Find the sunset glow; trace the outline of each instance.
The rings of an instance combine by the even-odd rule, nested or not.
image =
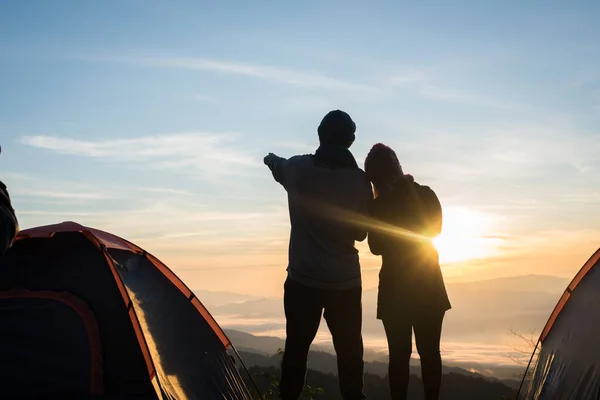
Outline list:
[[[320,289],[358,285],[360,264],[361,322],[365,362],[387,363],[388,340],[378,313],[380,282],[398,292],[393,308],[416,316],[414,299],[433,304],[441,280],[452,305],[444,316],[440,350],[445,365],[485,374],[507,383],[524,372],[520,354],[529,362],[529,343],[513,333],[538,336],[573,277],[600,245],[600,9],[600,2],[448,2],[259,2],[129,1],[107,0],[94,2],[50,2],[0,1],[0,182],[7,187],[21,230],[68,221],[107,232],[137,244],[170,268],[218,322],[238,349],[258,351],[247,361],[278,367],[277,349],[285,347],[286,325],[284,294],[289,271],[298,269],[290,258],[292,223],[300,229],[300,246],[315,246],[302,266]],[[392,148],[403,172],[436,193],[443,212],[441,233],[433,238],[428,205],[399,200],[393,204],[367,204],[366,199],[352,199],[355,184],[366,186],[377,174],[366,174],[365,160],[377,142]],[[315,153],[319,151],[334,164],[357,166],[367,175],[352,183],[356,171],[339,171],[340,181],[312,190],[313,179],[326,180],[330,170],[305,180],[284,165],[280,185],[264,161],[269,152],[286,159]],[[322,142],[321,120],[333,109],[347,112],[355,124],[354,140],[346,152]],[[156,371],[169,392],[183,378],[170,365]],[[314,344],[334,352],[327,321],[322,317]],[[323,362],[327,373],[334,372],[335,362],[310,356],[310,366]],[[365,371],[389,374],[384,365],[365,365]],[[160,363],[155,342],[147,343],[152,360]],[[439,254],[439,266],[432,263],[432,242]],[[159,291],[149,299],[159,304],[165,294]],[[149,300],[131,297],[132,304]],[[138,314],[141,323],[151,315]]]
[[[439,253],[441,264],[454,264],[473,259],[487,257],[495,253],[497,244],[495,240],[489,237],[492,233],[493,225],[491,218],[487,215],[464,208],[449,208],[444,214],[442,234],[434,239],[434,243]]]

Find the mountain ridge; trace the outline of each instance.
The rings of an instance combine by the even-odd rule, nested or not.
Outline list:
[[[224,331],[239,352],[246,355],[243,359],[245,363],[264,367],[277,366],[279,359],[278,352],[284,349],[285,340],[277,337],[267,336],[258,336],[236,330],[226,329]],[[473,376],[479,376],[493,382],[509,382],[508,386],[512,387],[519,382],[514,378],[523,370],[521,366],[506,367],[501,376],[496,377],[481,373],[476,371],[490,369],[489,365],[473,363],[463,366],[453,363],[444,363],[444,372],[466,374]],[[336,373],[337,367],[335,352],[331,347],[319,345],[312,345],[310,350],[309,367],[324,373]],[[387,354],[379,353],[365,348],[365,371],[384,377],[387,373]],[[420,376],[419,363],[418,359],[411,358],[411,367],[415,375]]]
[[[337,359],[335,355],[326,352],[318,351],[310,351],[308,359],[308,368],[323,373],[337,375]],[[260,367],[280,367],[282,354],[265,355],[256,353],[248,349],[238,349],[240,356],[248,368],[255,366]],[[499,379],[490,377],[455,366],[443,365],[443,375],[454,374],[477,378],[485,380],[489,382],[498,382],[513,389],[518,388],[520,381],[516,379]],[[364,367],[365,374],[371,374],[383,378],[387,377],[388,371],[388,364],[381,362],[365,362]],[[410,368],[411,374],[417,377],[421,377],[420,364],[415,360],[411,360],[411,364]]]

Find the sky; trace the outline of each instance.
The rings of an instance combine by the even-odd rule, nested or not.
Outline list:
[[[381,141],[395,149],[406,172],[436,191],[445,210],[444,231],[438,241],[446,281],[457,282],[526,274],[540,274],[571,277],[598,247],[600,240],[600,50],[600,5],[596,2],[441,1],[403,2],[385,1],[221,2],[130,0],[93,2],[1,1],[0,5],[0,177],[9,188],[22,228],[71,220],[125,237],[162,259],[192,288],[273,296],[282,295],[289,231],[285,191],[275,182],[261,160],[269,151],[285,157],[313,152],[318,145],[316,129],[322,117],[333,108],[347,111],[357,123],[357,140],[351,148],[361,166],[370,146]],[[365,288],[376,287],[379,261],[362,242],[359,246]]]

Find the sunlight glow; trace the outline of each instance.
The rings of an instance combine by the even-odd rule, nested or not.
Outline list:
[[[496,221],[492,215],[472,210],[464,207],[458,208],[450,207],[444,210],[442,233],[432,241],[438,250],[441,264],[454,264],[470,260],[486,258],[498,254],[498,248],[503,239],[492,236]],[[306,199],[302,200],[326,216],[346,223],[350,222],[358,226],[365,227],[370,233],[375,231],[417,241],[429,241],[429,238],[402,228],[355,213],[343,210],[336,206],[312,199]]]
[[[441,264],[452,264],[473,259],[488,257],[495,254],[498,239],[490,238],[489,236],[493,227],[493,220],[489,215],[463,208],[448,208],[444,213],[442,233],[432,241],[438,250]]]

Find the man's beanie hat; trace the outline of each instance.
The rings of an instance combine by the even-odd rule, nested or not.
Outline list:
[[[356,126],[354,122],[346,112],[339,110],[332,110],[322,120],[318,128],[318,133],[321,144],[340,146],[347,149],[353,144],[355,137]]]

